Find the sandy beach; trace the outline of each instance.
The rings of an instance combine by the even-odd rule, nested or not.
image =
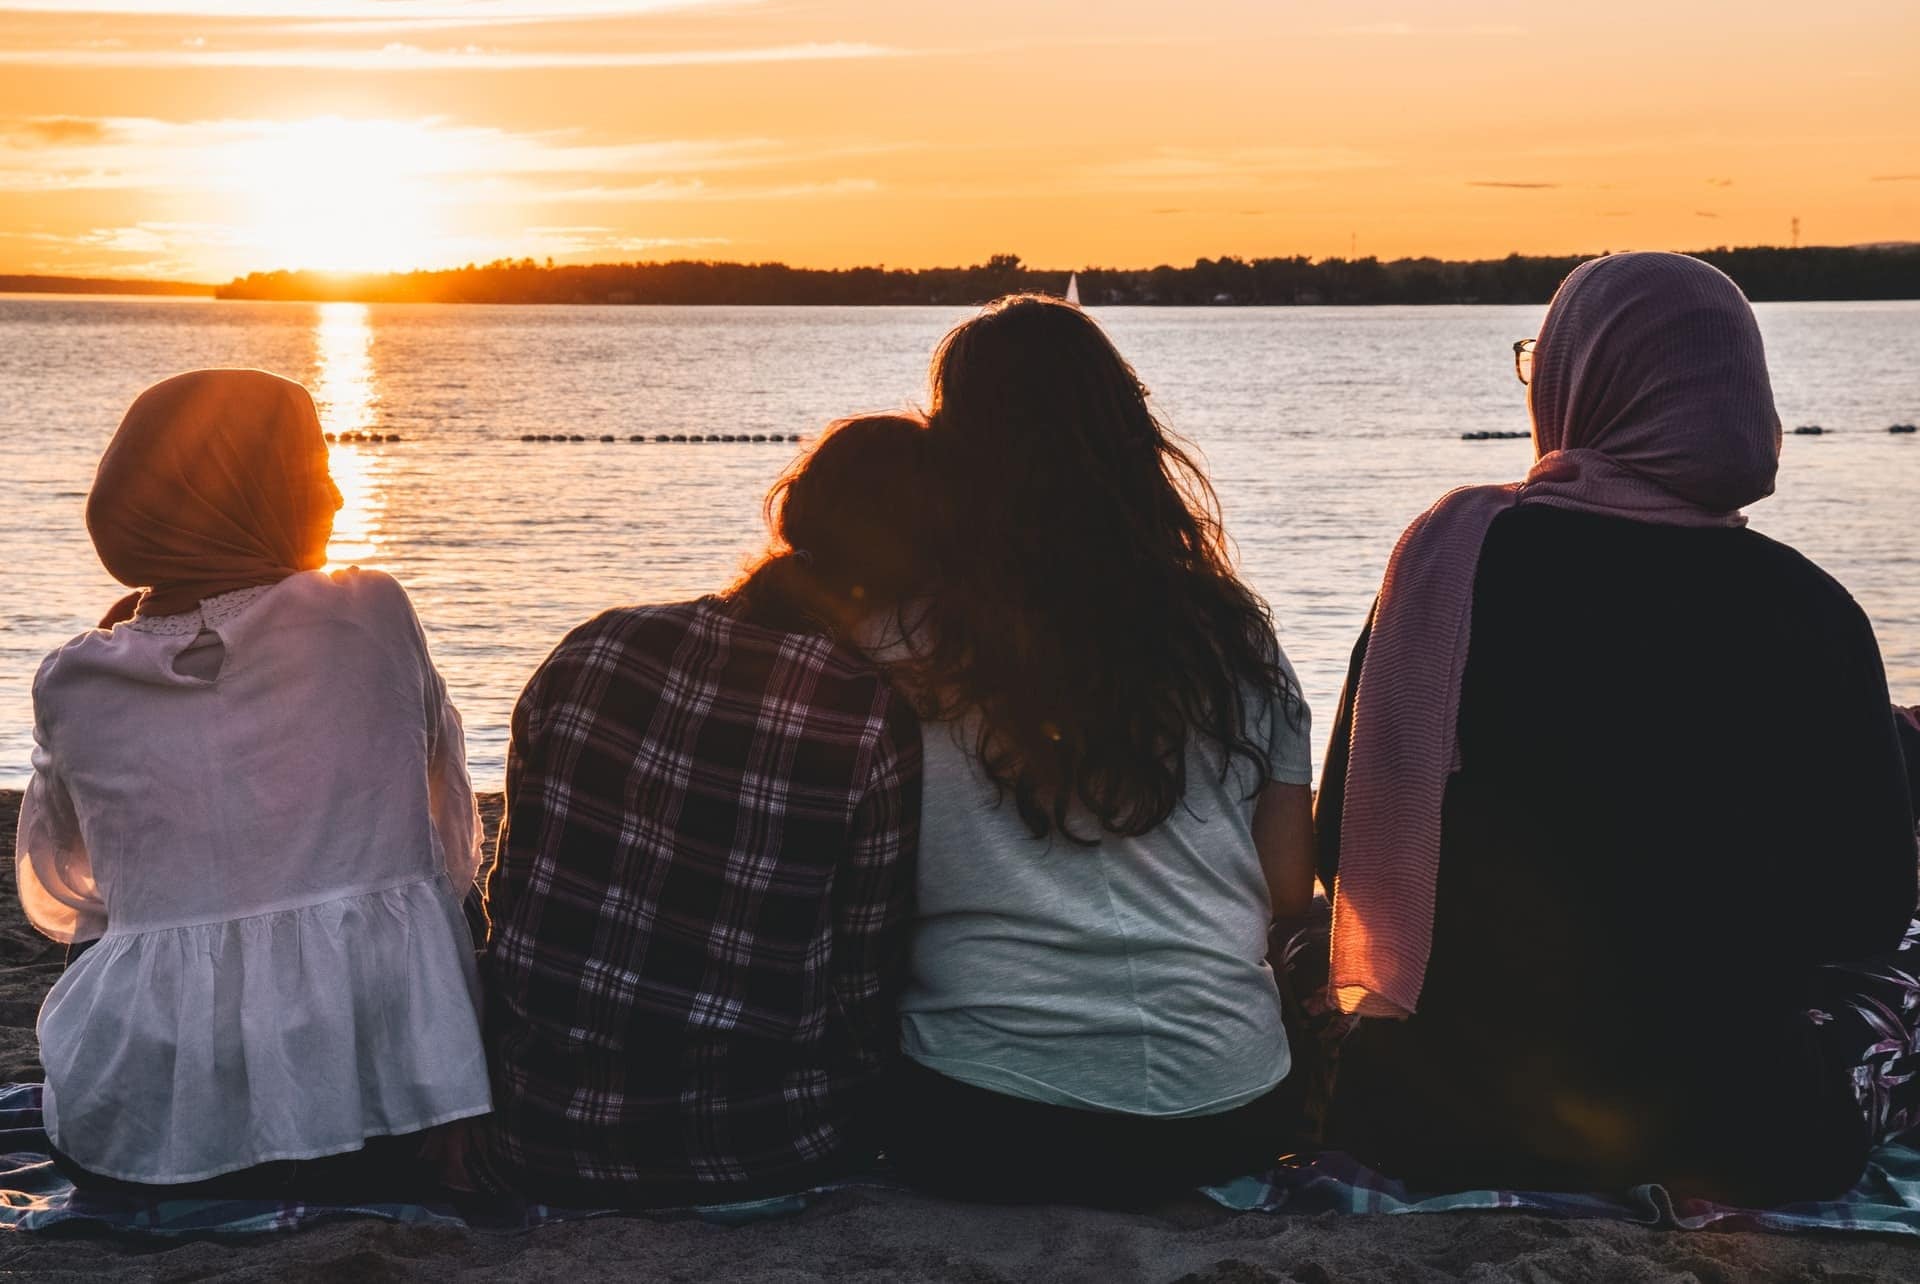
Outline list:
[[[1503,1213],[1377,1217],[1228,1214],[1198,1199],[1127,1214],[1060,1207],[1009,1208],[960,1205],[889,1192],[849,1191],[828,1195],[798,1218],[734,1230],[684,1221],[610,1218],[513,1234],[400,1227],[360,1218],[252,1240],[190,1243],[21,1236],[0,1244],[0,1277],[53,1281],[86,1276],[133,1280],[436,1280],[456,1278],[579,1282],[602,1279],[881,1280],[1291,1281],[1562,1280],[1744,1280],[1896,1281],[1920,1277],[1920,1245],[1891,1237],[1654,1231],[1619,1223],[1557,1220]],[[18,913],[11,858],[19,794],[0,791],[0,1079],[39,1078],[33,1023],[40,1000],[59,972],[64,951],[34,934]],[[489,828],[498,820],[498,797],[486,800]]]

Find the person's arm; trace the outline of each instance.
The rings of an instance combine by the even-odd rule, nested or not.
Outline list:
[[[1796,882],[1789,902],[1804,939],[1799,943],[1813,962],[1851,961],[1895,949],[1915,911],[1917,859],[1912,796],[1877,643],[1864,613],[1848,600],[1845,619],[1826,619],[1818,646],[1808,658],[1818,676],[1794,694],[1802,733],[1804,799],[1783,806],[1781,820],[1809,862],[1806,880]]]
[[[1269,782],[1258,795],[1252,824],[1254,840],[1269,891],[1274,919],[1291,919],[1305,914],[1311,905],[1314,881],[1314,836],[1311,786]]]
[[[69,945],[99,938],[107,928],[106,907],[99,894],[74,804],[60,776],[43,728],[36,721],[31,761],[33,772],[21,803],[15,849],[17,887],[23,911],[35,929],[52,940]]]
[[[1917,814],[1920,814],[1920,707],[1895,707],[1893,711],[1906,765],[1911,802]]]
[[[898,1050],[896,1003],[905,979],[921,812],[922,753],[920,724],[905,700],[895,693],[874,755],[867,786],[852,817],[851,845],[836,874],[832,895],[833,941],[830,968],[830,992],[855,1061],[874,1072],[882,1070]]]
[[[528,844],[544,830],[543,793],[533,784],[539,772],[540,734],[545,707],[547,678],[552,661],[551,656],[528,682],[512,712],[504,785],[504,807],[494,846],[494,855],[483,882],[483,905],[488,927],[488,941],[482,942],[483,952],[491,943],[494,929],[509,913],[527,885],[533,856]]]
[[[434,663],[421,621],[402,588],[400,596],[423,676],[421,710],[426,734],[428,817],[444,870],[456,897],[470,899],[482,857],[482,830],[466,764],[464,729],[461,717],[451,701],[443,678]]]
[[[1267,693],[1264,712],[1266,749],[1265,781],[1257,795],[1251,821],[1252,837],[1267,887],[1273,919],[1283,921],[1304,915],[1311,907],[1314,876],[1314,842],[1312,808],[1312,718],[1297,676],[1275,637],[1269,640],[1269,655],[1282,680],[1278,689]]]
[[[1342,812],[1349,761],[1352,725],[1359,681],[1373,622],[1373,613],[1370,609],[1368,620],[1354,646],[1324,760],[1314,816],[1318,854],[1318,878],[1325,892],[1331,897],[1338,870]]]
[[[441,677],[434,671],[432,681],[438,692],[438,706],[429,716],[429,754],[428,767],[429,807],[432,824],[443,850],[446,871],[455,890],[463,897],[472,889],[483,859],[483,833],[466,763],[463,720],[447,695]]]

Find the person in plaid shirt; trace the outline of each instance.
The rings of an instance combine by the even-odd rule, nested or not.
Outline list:
[[[913,492],[922,425],[878,415],[837,424],[768,497],[782,546],[728,593],[672,605],[614,608],[574,630],[535,673],[513,713],[505,818],[487,883],[486,1038],[497,1113],[478,1150],[488,1181],[549,1202],[591,1206],[711,1203],[806,1187],[870,1161],[876,1147],[878,1086],[897,1047],[895,1000],[903,978],[920,810],[921,730],[911,706],[843,635],[867,610],[893,601],[915,577]]]

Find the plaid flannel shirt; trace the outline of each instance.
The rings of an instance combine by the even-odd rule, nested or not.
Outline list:
[[[870,1146],[878,1078],[897,1047],[895,1004],[903,975],[920,807],[921,733],[911,709],[864,656],[823,636],[776,631],[743,620],[726,598],[610,611],[572,632],[534,675],[514,711],[507,775],[507,812],[488,879],[487,1042],[496,1102],[488,1165],[527,1192],[573,1202],[721,1198],[808,1181]]]

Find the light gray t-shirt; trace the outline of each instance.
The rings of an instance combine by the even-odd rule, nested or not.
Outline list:
[[[1105,836],[1097,849],[1032,838],[1009,797],[1000,801],[973,753],[973,727],[931,721],[924,726],[925,758],[916,922],[909,983],[901,1005],[903,1049],[912,1059],[950,1078],[1007,1095],[1070,1107],[1162,1117],[1200,1116],[1229,1110],[1268,1092],[1287,1075],[1290,1058],[1275,977],[1266,960],[1271,901],[1250,830],[1258,775],[1242,755],[1222,780],[1219,750],[1199,735],[1189,737],[1186,798],[1161,825],[1138,837]],[[1270,692],[1248,702],[1252,741],[1267,746],[1272,780],[1289,784],[1311,783],[1308,711]],[[1096,833],[1095,823],[1082,817],[1076,833]]]

